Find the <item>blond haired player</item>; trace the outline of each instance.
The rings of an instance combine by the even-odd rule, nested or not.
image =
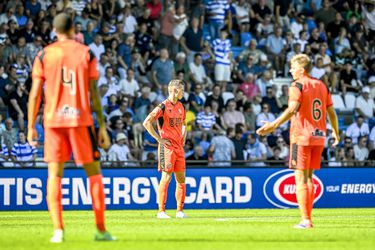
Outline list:
[[[175,173],[176,185],[176,189],[175,194],[177,202],[177,207],[176,218],[185,218],[186,216],[183,211],[186,192],[185,179],[185,174],[186,166],[183,146],[185,142],[187,133],[185,120],[186,114],[183,104],[179,100],[183,98],[184,92],[184,82],[178,79],[170,80],[168,87],[169,97],[159,105],[148,115],[143,124],[146,129],[159,143],[158,152],[158,167],[159,171],[162,171],[162,177],[159,184],[158,193],[158,202],[159,210],[157,214],[157,218],[162,219],[167,219],[171,217],[165,213],[165,207],[167,196],[168,186],[172,178],[172,173]],[[153,126],[153,122],[157,122],[158,133]]]
[[[321,157],[326,137],[326,113],[327,113],[333,129],[332,135],[335,140],[334,145],[339,144],[339,134],[337,118],[329,91],[325,84],[321,81],[311,77],[308,73],[310,66],[310,61],[308,56],[304,54],[298,54],[292,58],[290,72],[294,80],[289,89],[289,96],[288,107],[274,122],[266,122],[262,127],[257,130],[257,134],[261,135],[265,135],[273,131],[285,122],[291,119],[290,137],[290,156],[289,167],[295,170],[296,190],[297,199],[302,219],[300,223],[294,226],[296,228],[305,229],[313,227],[311,215],[314,199],[314,186],[312,178],[314,170],[320,169]]]
[[[63,174],[64,162],[68,161],[72,151],[76,164],[82,164],[90,183],[90,190],[97,229],[95,240],[106,241],[116,240],[106,231],[105,222],[105,197],[99,160],[98,144],[103,148],[108,148],[110,143],[105,127],[103,113],[97,86],[97,80],[99,76],[96,58],[87,46],[74,41],[74,27],[72,18],[67,13],[60,13],[54,19],[53,24],[59,40],[40,51],[34,61],[32,76],[32,87],[29,98],[28,111],[28,142],[36,147],[37,133],[35,127],[36,116],[39,108],[40,99],[44,88],[45,101],[44,114],[45,140],[45,154],[44,159],[48,164],[47,197],[47,202],[54,229],[54,235],[50,241],[54,243],[61,243],[64,239],[64,228],[62,216],[62,199],[61,182]],[[99,133],[97,142],[93,125],[92,110],[96,113],[99,125]]]

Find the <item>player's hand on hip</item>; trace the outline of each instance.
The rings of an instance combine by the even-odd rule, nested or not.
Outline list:
[[[333,131],[332,135],[335,140],[333,144],[333,146],[335,146],[339,144],[340,140],[340,136],[334,132]]]
[[[265,124],[256,131],[257,134],[262,136],[270,133],[275,130],[275,126],[271,123],[267,121],[263,121],[261,122]]]
[[[36,147],[38,144],[37,139],[38,141],[38,134],[35,128],[29,128],[28,130],[27,139],[30,145]]]
[[[161,145],[170,146],[172,145],[170,141],[166,139],[161,138],[159,141],[159,142]]]
[[[103,149],[107,149],[111,146],[110,144],[110,140],[108,134],[106,130],[106,128],[100,128],[99,131],[98,138],[98,142],[99,146]]]

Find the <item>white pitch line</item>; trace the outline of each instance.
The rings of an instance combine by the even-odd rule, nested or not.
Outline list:
[[[279,220],[284,220],[284,221],[295,218],[297,216],[267,216],[263,217],[237,217],[217,218],[213,219],[216,221],[223,221],[221,222],[230,221],[271,221],[269,220],[275,221],[275,219]],[[320,220],[329,219],[375,219],[375,216],[364,216],[360,215],[356,216],[355,215],[353,216],[318,216]]]

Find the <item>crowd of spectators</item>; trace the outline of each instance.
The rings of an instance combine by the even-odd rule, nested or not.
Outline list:
[[[63,11],[71,13],[74,18],[76,40],[89,46],[97,58],[100,75],[98,83],[107,126],[112,142],[109,150],[100,149],[102,162],[108,166],[143,166],[145,160],[157,160],[157,143],[143,128],[141,124],[149,112],[168,96],[167,85],[172,78],[182,79],[186,82],[185,96],[182,101],[187,111],[186,115],[188,135],[185,147],[186,158],[193,161],[191,165],[212,165],[227,166],[244,165],[253,166],[286,165],[289,154],[288,123],[267,137],[258,137],[254,132],[265,121],[272,121],[286,108],[288,101],[288,84],[277,84],[279,79],[289,78],[289,63],[294,54],[305,53],[310,56],[312,63],[311,75],[325,82],[334,97],[334,105],[338,107],[342,140],[338,147],[333,147],[331,138],[327,137],[327,144],[322,157],[332,166],[366,165],[365,160],[375,160],[375,122],[374,118],[375,76],[375,4],[373,0],[141,0],[15,0],[0,2],[0,129],[1,143],[0,162],[2,166],[20,166],[20,162],[40,159],[43,155],[43,118],[42,109],[38,117],[39,149],[32,148],[26,140],[28,92],[31,86],[31,74],[34,57],[41,49],[57,39],[52,27],[52,21],[56,14]],[[342,111],[349,112],[349,121],[343,122],[340,115]]]

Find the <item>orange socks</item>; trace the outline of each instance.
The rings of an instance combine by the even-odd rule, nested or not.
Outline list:
[[[100,232],[104,232],[106,231],[105,226],[105,208],[106,210],[105,199],[104,188],[102,180],[102,174],[92,176],[88,177],[90,182],[90,191],[92,199],[92,206],[94,211],[96,224],[97,228]]]
[[[302,184],[297,184],[297,199],[299,206],[299,207],[301,214],[302,219],[310,220],[311,219],[309,215],[309,197],[308,188],[307,184],[301,183]]]
[[[185,183],[176,183],[176,190],[175,195],[177,203],[177,211],[182,211],[184,206],[185,197],[186,195],[186,187]]]
[[[62,202],[61,181],[61,177],[55,176],[49,176],[47,182],[47,202],[49,211],[52,221],[54,229],[55,230],[63,230],[62,208]]]
[[[308,216],[311,220],[311,216],[314,202],[315,194],[315,190],[314,183],[312,181],[307,183],[308,191]]]
[[[165,211],[165,206],[167,198],[169,182],[164,180],[165,179],[161,179],[160,184],[159,182],[158,193],[158,200],[159,212]]]

